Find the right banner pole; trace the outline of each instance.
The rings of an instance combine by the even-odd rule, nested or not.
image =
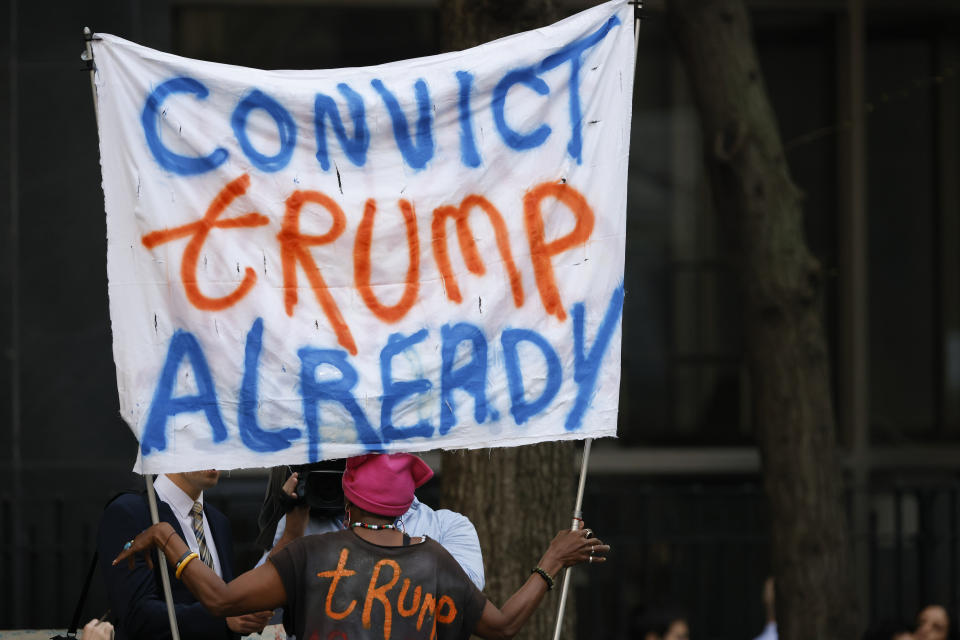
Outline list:
[[[582,502],[589,459],[593,439],[587,438],[584,445],[577,495],[572,524],[572,529],[577,531],[582,525]],[[560,640],[563,621],[571,579],[571,568],[566,568],[564,572],[560,599],[553,637],[553,640]],[[640,13],[642,6],[642,0],[629,3],[635,7],[634,31],[635,44],[634,51],[634,64],[636,64],[639,43]]]
[[[592,438],[587,438],[584,444],[578,488],[571,529],[576,531],[582,527],[582,503],[592,442]],[[560,599],[553,640],[559,640],[561,634],[562,624],[566,606],[571,578],[571,568],[565,568],[564,573]]]

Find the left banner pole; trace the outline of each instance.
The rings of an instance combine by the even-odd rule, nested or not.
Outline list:
[[[166,559],[162,551],[157,549],[162,584],[170,626],[172,640],[180,640],[170,584],[169,573]],[[94,111],[99,135],[99,108],[95,80],[95,62],[92,47],[92,42],[97,39],[89,27],[85,27],[83,31],[85,43],[85,51],[80,57],[87,65],[89,70]],[[153,484],[153,475],[145,474],[145,480],[149,507],[152,523],[156,525],[159,521],[158,509]]]
[[[92,46],[92,42],[95,36],[89,27],[84,27],[83,32],[85,43],[85,50],[80,58],[88,65],[91,87],[95,117],[99,132],[99,120],[98,97],[95,82],[95,67]]]
[[[171,631],[172,640],[180,640],[173,602],[167,561],[162,549],[157,549],[158,559],[160,569],[162,585],[165,598]],[[146,474],[145,478],[149,507],[153,524],[157,524],[159,521],[157,503],[153,485],[153,475]]]

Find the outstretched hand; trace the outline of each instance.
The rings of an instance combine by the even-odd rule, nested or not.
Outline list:
[[[591,563],[601,563],[606,561],[606,553],[610,550],[610,546],[605,544],[598,538],[594,536],[592,529],[585,527],[577,530],[565,530],[558,533],[553,540],[544,556],[542,564],[548,564],[559,563],[560,568],[567,567],[586,562]]]
[[[240,635],[248,635],[256,633],[261,633],[272,617],[274,612],[272,610],[226,618],[227,625],[230,630]]]
[[[143,553],[148,567],[153,570],[153,561],[149,551],[154,547],[162,548],[175,532],[170,524],[165,522],[160,522],[144,530],[132,540],[127,542],[119,554],[112,562],[113,567],[123,560],[127,560],[129,568],[134,569],[136,554]]]

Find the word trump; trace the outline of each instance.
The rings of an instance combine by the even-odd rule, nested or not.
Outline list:
[[[358,608],[358,600],[352,600],[341,612],[334,608],[334,599],[339,584],[355,575],[356,571],[346,568],[349,552],[349,548],[343,548],[340,553],[337,569],[317,573],[317,578],[331,580],[325,601],[324,613],[331,620],[343,620],[355,613],[359,615],[364,629],[371,630],[373,606],[376,601],[383,609],[383,640],[391,640],[394,613],[405,618],[415,617],[417,631],[421,630],[426,622],[431,628],[431,640],[436,637],[437,624],[452,624],[459,613],[451,596],[427,592],[419,585],[412,585],[410,578],[404,578],[398,590],[393,588],[400,582],[402,570],[398,561],[386,558],[379,560],[374,566],[363,602],[362,608]]]
[[[392,362],[428,339],[427,328],[408,335],[393,333],[379,353],[381,386],[379,428],[373,425],[353,392],[360,376],[346,351],[303,346],[296,351],[300,362],[300,388],[310,463],[320,460],[320,407],[324,404],[337,404],[351,419],[356,442],[372,452],[382,452],[392,442],[414,439],[426,441],[447,435],[457,425],[458,390],[473,399],[473,417],[477,424],[500,420],[499,412],[489,404],[487,387],[491,362],[502,362],[509,392],[510,414],[517,427],[546,410],[557,397],[565,373],[556,349],[540,334],[530,329],[507,328],[499,335],[500,358],[493,358],[486,334],[477,325],[461,322],[440,327],[439,379],[396,380]],[[213,442],[222,443],[229,438],[215,384],[204,351],[195,335],[179,329],[172,336],[140,441],[143,455],[166,449],[168,421],[180,413],[203,413],[211,429]],[[579,430],[597,384],[603,358],[610,345],[621,316],[624,294],[622,285],[614,291],[591,345],[587,346],[584,303],[572,305],[573,380],[577,392],[563,424],[568,432]],[[259,364],[263,341],[264,322],[258,317],[247,334],[242,375],[236,408],[240,439],[245,447],[258,453],[283,450],[305,436],[300,428],[263,429],[257,420]],[[395,425],[393,412],[402,402],[417,396],[436,399],[439,422],[424,418],[412,425]],[[542,358],[545,381],[538,397],[527,397],[520,344],[538,350]],[[192,395],[175,395],[177,375],[186,360],[198,392]],[[339,376],[318,378],[319,369],[333,369]],[[468,347],[470,359],[458,358],[462,342]]]
[[[318,191],[297,189],[286,199],[282,225],[276,237],[281,257],[285,313],[292,317],[298,301],[298,267],[304,272],[316,299],[337,337],[338,343],[352,355],[357,355],[356,342],[348,323],[330,293],[322,273],[310,252],[311,248],[332,243],[344,233],[347,223],[343,210],[330,196]],[[585,197],[575,188],[564,182],[545,182],[535,186],[523,196],[524,225],[536,286],[545,311],[563,321],[566,316],[551,260],[555,256],[587,243],[594,229],[595,215]],[[257,281],[257,273],[248,265],[238,286],[225,296],[211,297],[201,292],[197,279],[198,262],[205,243],[214,230],[247,229],[269,225],[269,218],[257,212],[226,218],[220,217],[235,199],[246,193],[251,183],[250,177],[245,174],[227,184],[216,196],[201,219],[181,226],[150,232],[141,237],[142,244],[148,249],[176,240],[188,238],[180,264],[180,276],[186,298],[196,308],[205,311],[222,311],[230,308],[252,291]],[[485,266],[469,224],[469,216],[475,209],[485,214],[495,232],[496,244],[507,273],[515,307],[521,308],[525,298],[521,277],[513,257],[507,226],[500,211],[484,196],[473,194],[463,199],[459,206],[443,205],[434,210],[430,226],[432,251],[450,301],[459,304],[463,298],[455,277],[449,254],[447,231],[449,221],[453,221],[462,255],[468,270],[477,275],[485,274]],[[355,286],[364,304],[374,316],[384,323],[395,323],[403,318],[417,301],[420,284],[420,243],[417,216],[413,205],[408,199],[398,199],[398,206],[403,217],[408,255],[403,294],[395,304],[387,305],[379,300],[371,284],[373,231],[378,209],[375,199],[368,199],[356,233],[352,256]],[[571,230],[558,238],[547,241],[542,206],[546,199],[556,200],[572,213],[575,223]],[[330,230],[321,235],[304,234],[300,227],[301,211],[309,204],[324,210],[331,218]]]
[[[568,63],[569,75],[561,85],[568,93],[569,135],[566,151],[578,164],[582,163],[582,127],[583,113],[580,76],[586,54],[621,23],[615,14],[595,31],[566,45],[532,65],[509,69],[494,85],[489,101],[494,128],[504,145],[513,151],[528,151],[542,146],[553,132],[549,124],[541,123],[531,131],[519,131],[509,124],[508,96],[513,88],[519,86],[542,97],[549,97],[551,88],[541,75]],[[276,98],[257,88],[251,88],[239,100],[228,118],[234,137],[247,160],[256,168],[266,173],[280,171],[289,165],[299,140],[296,122],[290,110]],[[170,149],[162,140],[159,126],[167,102],[182,94],[192,95],[196,100],[205,100],[211,92],[203,82],[188,76],[178,76],[162,82],[147,95],[141,114],[140,124],[150,152],[159,166],[175,174],[186,176],[206,173],[227,162],[230,154],[226,148],[218,147],[205,155],[185,156]],[[350,117],[344,119],[334,98],[322,92],[314,93],[313,118],[317,161],[325,172],[331,168],[327,131],[331,128],[345,157],[358,168],[366,165],[371,139],[366,103],[362,95],[342,81],[336,87],[345,102]],[[406,164],[414,170],[423,170],[435,156],[434,115],[438,105],[431,101],[429,84],[421,77],[413,83],[418,115],[413,130],[396,96],[380,78],[374,78],[370,82],[388,116],[397,148]],[[483,165],[475,134],[473,95],[474,75],[467,71],[457,70],[453,73],[456,83],[456,106],[460,131],[460,158],[463,166],[474,169]],[[251,113],[264,112],[275,124],[277,150],[269,155],[256,147],[247,130]],[[352,121],[353,135],[348,134],[345,120]]]

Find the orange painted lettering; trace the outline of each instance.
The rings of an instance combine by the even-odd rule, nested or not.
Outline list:
[[[246,295],[256,282],[256,274],[252,268],[246,267],[244,277],[239,286],[227,296],[212,298],[205,295],[198,288],[196,275],[197,263],[206,239],[214,228],[224,229],[256,227],[268,225],[269,219],[255,211],[235,218],[217,219],[235,199],[246,192],[250,184],[250,177],[246,173],[227,184],[216,196],[202,219],[178,227],[156,231],[144,235],[141,240],[143,245],[148,249],[176,239],[190,237],[181,261],[181,278],[187,298],[196,308],[206,311],[217,311],[229,308]]]
[[[419,267],[420,253],[416,217],[413,207],[409,201],[401,198],[398,202],[405,222],[409,257],[409,264],[405,280],[404,292],[399,302],[391,306],[383,305],[377,298],[370,284],[371,272],[371,251],[374,219],[376,214],[376,205],[374,199],[367,199],[364,214],[357,232],[354,249],[354,271],[355,283],[363,301],[376,316],[385,322],[393,323],[401,319],[415,303],[419,289]]]
[[[435,599],[433,594],[426,593],[423,600],[423,604],[421,608],[416,627],[418,631],[421,630],[425,617],[428,611],[431,618],[433,620],[435,609]]]
[[[545,311],[563,321],[566,317],[557,284],[551,258],[578,245],[585,244],[593,231],[594,223],[594,213],[582,194],[566,183],[549,182],[538,185],[524,195],[524,217],[536,282]],[[576,220],[573,230],[568,234],[546,243],[541,203],[547,197],[553,198],[567,207],[573,214]]]
[[[442,595],[439,600],[436,607],[436,618],[439,623],[449,624],[455,620],[457,612],[453,599],[446,595]],[[441,612],[445,604],[447,607],[446,614]]]
[[[466,197],[458,207],[444,206],[435,209],[432,222],[432,248],[449,299],[456,303],[462,302],[462,297],[454,275],[448,252],[447,228],[447,218],[455,219],[458,240],[462,256],[468,269],[476,275],[484,275],[485,268],[469,226],[468,217],[472,209],[477,207],[486,213],[494,229],[498,249],[508,274],[516,308],[522,307],[524,298],[521,277],[512,256],[507,228],[500,212],[484,197],[474,194]]]
[[[413,601],[411,606],[408,610],[404,605],[409,587],[412,582],[408,579],[404,579],[397,604],[399,614],[403,617],[410,617],[416,613],[420,604],[421,594],[421,588],[418,584],[413,593]]]
[[[356,605],[356,600],[351,601],[348,607],[343,612],[337,612],[332,609],[332,600],[336,589],[341,578],[355,575],[355,571],[345,569],[346,562],[350,551],[346,548],[343,548],[340,553],[338,565],[336,570],[320,572],[316,575],[320,578],[333,578],[327,594],[325,612],[328,617],[335,620],[341,620],[348,616],[354,609]]]
[[[383,632],[385,640],[389,640],[392,627],[392,607],[385,594],[398,582],[400,574],[400,568],[397,562],[389,559],[382,559],[376,563],[369,583],[362,616],[362,623],[365,629],[370,629],[372,604],[374,599],[378,600],[383,606],[385,611]],[[380,587],[376,587],[382,566],[391,566],[393,573],[391,580]]]
[[[297,263],[299,262],[323,311],[334,330],[340,345],[353,355],[357,355],[357,348],[351,332],[338,307],[329,292],[326,284],[310,252],[308,247],[331,243],[342,234],[346,226],[346,219],[342,210],[331,198],[317,191],[295,191],[286,201],[286,208],[281,230],[277,235],[280,245],[283,272],[285,311],[291,317],[298,298],[297,277]],[[323,235],[310,235],[299,233],[300,211],[307,202],[315,203],[323,207],[330,213],[332,220],[330,229]]]

